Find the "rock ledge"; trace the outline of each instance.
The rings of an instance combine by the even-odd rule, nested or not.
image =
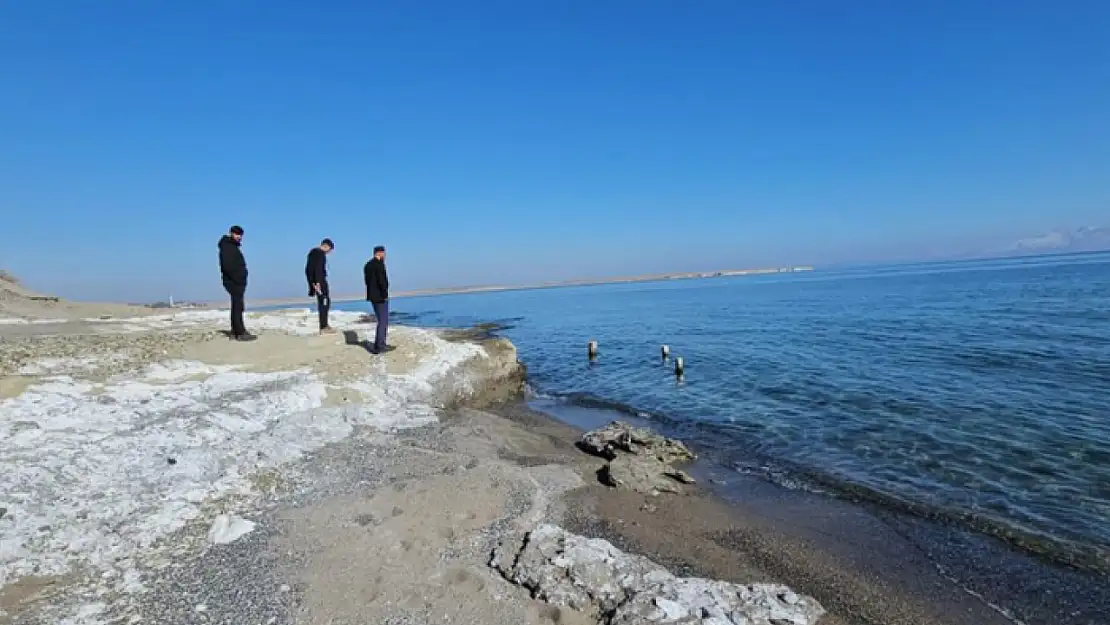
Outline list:
[[[813,625],[826,613],[816,600],[795,593],[785,586],[773,584],[736,584],[699,578],[680,578],[646,558],[623,553],[606,540],[586,538],[545,523],[531,531],[514,551],[507,553],[502,545],[491,563],[506,579],[531,591],[533,597],[554,605],[573,609],[597,619],[600,625],[664,624],[741,625]]]
[[[682,493],[681,484],[693,484],[695,479],[672,465],[695,459],[695,455],[680,441],[662,436],[649,429],[635,427],[615,420],[608,425],[585,433],[578,444],[580,449],[610,461],[598,471],[599,480],[606,485],[617,488],[626,488],[645,494]]]

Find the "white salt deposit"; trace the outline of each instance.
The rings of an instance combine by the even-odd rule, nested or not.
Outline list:
[[[224,328],[229,323],[228,310],[189,310],[169,314],[127,318],[96,319],[92,318],[84,320],[90,323],[100,324],[115,331],[132,333],[154,330],[190,329],[210,327]],[[297,335],[313,335],[319,332],[317,315],[308,308],[246,314],[245,322],[249,331],[274,331]],[[358,322],[365,316],[361,313],[346,311],[332,311],[329,317],[330,324],[337,329],[359,326],[373,325]]]
[[[435,420],[433,389],[455,368],[482,352],[479,346],[446,342],[430,332],[405,328],[406,339],[427,344],[429,354],[410,375],[378,374],[344,387],[360,392],[364,401],[339,407],[323,406],[329,386],[310,370],[259,373],[195,362],[169,361],[153,365],[138,375],[96,383],[50,373],[96,366],[95,360],[62,363],[39,361],[28,366],[45,376],[16,397],[0,401],[0,507],[8,509],[0,525],[0,586],[26,575],[59,575],[83,566],[101,570],[104,578],[118,581],[117,589],[132,590],[140,587],[133,558],[202,513],[203,503],[228,495],[249,493],[251,473],[283,464],[349,435],[357,424],[387,430],[421,425]],[[223,324],[226,312],[189,312],[151,322],[151,318],[124,320],[124,324],[171,328]],[[254,316],[251,326],[300,334],[315,323],[301,312]],[[338,325],[357,325],[358,314],[339,315]]]
[[[45,375],[65,371],[94,371],[99,363],[96,358],[83,357],[81,358],[42,358],[22,366],[16,372],[21,375]]]
[[[231,543],[254,530],[256,523],[237,516],[233,516],[225,514],[221,514],[216,517],[209,529],[208,536],[210,542],[219,545]]]

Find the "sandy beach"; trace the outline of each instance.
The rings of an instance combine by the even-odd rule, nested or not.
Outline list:
[[[525,401],[524,372],[509,341],[464,331],[438,332],[398,326],[390,335],[396,351],[375,357],[364,348],[374,322],[352,312],[332,315],[339,335],[318,336],[308,309],[250,314],[247,326],[261,335],[254,344],[231,343],[223,333],[226,311],[195,311],[166,315],[94,317],[76,306],[65,320],[0,324],[0,603],[0,624],[211,623],[491,623],[935,624],[988,625],[1017,622],[950,581],[905,537],[855,507],[811,506],[794,495],[735,484],[731,503],[702,488],[713,476],[692,472],[699,483],[643,491],[600,483],[605,461],[576,447],[582,432],[530,409]]]

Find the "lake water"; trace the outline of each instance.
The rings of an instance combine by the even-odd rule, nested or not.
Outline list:
[[[690,441],[709,459],[733,470],[761,475],[787,486],[847,494],[924,515],[959,522],[1056,560],[1106,572],[1110,561],[1110,254],[931,264],[836,271],[397,299],[392,306],[409,324],[453,326],[500,321],[528,367],[532,386],[550,401],[600,406],[647,416],[662,430]],[[686,378],[680,382],[659,355],[661,343],[686,360]],[[586,344],[593,338],[601,345],[597,361],[587,359]],[[365,308],[365,303],[338,304],[338,308]]]

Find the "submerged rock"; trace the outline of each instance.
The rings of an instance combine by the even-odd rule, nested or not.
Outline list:
[[[665,465],[692,460],[696,457],[681,441],[664,437],[647,428],[638,428],[619,421],[614,421],[608,425],[585,433],[579,443],[579,447],[593,454],[609,460],[615,459],[620,451],[631,454],[653,456]]]
[[[816,600],[795,593],[785,586],[773,584],[736,584],[699,578],[680,578],[646,558],[624,553],[605,540],[584,538],[552,525],[541,525],[527,535],[515,555],[502,553],[491,562],[507,580],[529,589],[534,597],[554,605],[568,607],[590,615],[604,625],[626,625],[652,623],[723,625],[813,625],[826,612]]]

